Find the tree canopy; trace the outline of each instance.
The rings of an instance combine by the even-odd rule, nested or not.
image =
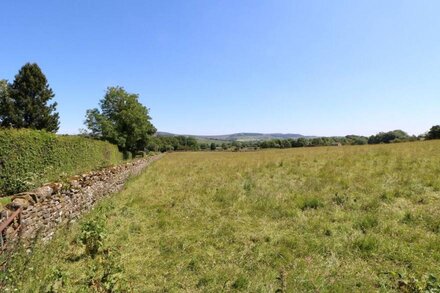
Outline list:
[[[13,83],[9,84],[5,81],[0,81],[0,125],[4,127],[21,128],[28,128],[42,130],[46,130],[50,132],[56,132],[59,127],[59,115],[56,111],[57,102],[49,105],[48,102],[55,96],[52,90],[49,86],[46,78],[38,65],[34,63],[26,63],[19,71],[15,78]]]
[[[199,144],[197,140],[193,137],[185,136],[155,136],[151,137],[147,146],[147,150],[152,151],[159,151],[163,152],[168,151],[190,151],[188,150],[194,151],[207,149],[210,147],[204,143]]]
[[[129,93],[122,87],[117,86],[115,87],[109,87],[104,97],[100,102],[100,110],[96,108],[87,111],[85,124],[90,131],[90,135],[96,138],[102,139],[118,145],[121,150],[135,152],[133,151],[143,150],[147,147],[150,136],[156,132],[156,128],[152,125],[149,113],[149,109],[142,105],[139,101],[139,97],[137,94]]]
[[[433,125],[427,134],[426,137],[428,139],[440,139],[440,125],[435,125],[434,127]]]
[[[381,132],[375,135],[370,136],[368,140],[368,144],[390,143],[393,142],[407,140],[411,137],[407,134],[407,133],[401,130],[396,130],[392,131],[386,132]]]

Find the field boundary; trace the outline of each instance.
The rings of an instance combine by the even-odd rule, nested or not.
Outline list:
[[[65,185],[58,183],[48,184],[32,191],[14,195],[11,202],[0,212],[0,239],[1,249],[0,253],[14,248],[18,239],[25,244],[34,239],[39,238],[50,240],[58,227],[67,224],[76,220],[85,212],[89,210],[102,198],[121,190],[128,178],[139,174],[152,163],[164,155],[160,154],[120,165],[72,177],[69,183]]]

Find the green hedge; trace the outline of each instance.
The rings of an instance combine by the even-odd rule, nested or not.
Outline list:
[[[61,136],[41,131],[22,129],[18,130],[12,129],[2,129],[0,132],[0,195],[6,195],[24,191],[47,182],[61,179],[65,177],[70,176],[106,166],[118,163],[123,160],[123,156],[116,146],[106,142],[78,136]]]

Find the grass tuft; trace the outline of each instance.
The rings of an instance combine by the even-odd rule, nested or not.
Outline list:
[[[311,209],[317,209],[321,207],[323,207],[323,203],[317,198],[305,198],[300,204],[300,209],[304,211],[304,210]]]

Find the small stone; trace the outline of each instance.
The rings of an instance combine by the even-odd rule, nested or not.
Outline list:
[[[25,209],[29,206],[29,201],[23,198],[15,198],[12,202],[6,205],[7,208],[11,210],[16,210],[20,208],[21,206],[24,210]]]
[[[44,186],[35,190],[34,192],[37,197],[38,202],[39,201],[42,201],[49,197],[53,194],[53,189],[49,186]]]
[[[50,187],[52,190],[52,194],[58,193],[62,188],[64,186],[60,183],[51,183],[46,185],[44,185]]]

